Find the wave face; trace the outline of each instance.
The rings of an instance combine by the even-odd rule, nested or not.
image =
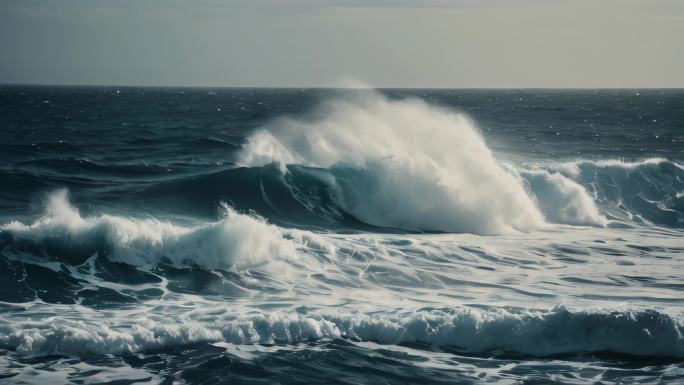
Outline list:
[[[437,383],[684,383],[684,219],[683,113],[684,94],[679,91],[393,90],[383,91],[85,88],[0,87],[0,326],[0,382],[15,383]]]
[[[376,186],[386,186],[377,175],[365,168],[338,164],[328,168],[293,165],[280,166],[273,163],[258,167],[242,167],[155,185],[135,194],[136,198],[152,204],[166,204],[172,202],[196,213],[213,216],[220,202],[227,200],[237,207],[254,211],[278,224],[315,228],[394,232],[398,229],[403,231],[436,230],[400,220],[400,216],[408,216],[409,211],[402,209],[398,215],[383,215],[381,220],[369,221],[364,217],[380,211],[393,213],[399,209],[372,204],[382,195],[370,199],[371,194],[378,193]],[[575,163],[553,163],[542,165],[501,165],[527,196],[537,217],[541,219],[534,228],[543,228],[553,224],[601,227],[618,223],[630,226],[647,224],[676,228],[683,227],[682,193],[684,173],[681,164],[663,159],[654,158],[634,163],[583,161],[581,168]],[[496,227],[484,228],[473,219],[457,221],[458,217],[450,217],[456,231],[483,234],[493,234]],[[405,204],[420,210],[425,206],[425,195],[407,195],[391,190],[382,192],[394,200],[403,200]],[[499,216],[491,206],[487,214]],[[439,201],[435,197],[428,203],[436,205]],[[406,187],[410,189],[417,187],[410,181]],[[350,201],[356,202],[355,209],[350,209]],[[643,175],[644,170],[649,170],[650,175]],[[368,194],[355,197],[361,191]],[[368,186],[363,191],[357,186]],[[484,222],[491,224],[500,220]],[[344,194],[352,195],[356,201]]]

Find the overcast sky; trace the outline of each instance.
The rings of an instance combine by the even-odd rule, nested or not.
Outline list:
[[[684,87],[684,0],[227,0],[0,0],[0,83],[226,86],[337,86],[416,87]]]

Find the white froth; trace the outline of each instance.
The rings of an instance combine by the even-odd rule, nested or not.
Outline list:
[[[672,164],[680,170],[684,170],[684,165],[664,158],[648,158],[638,161],[628,161],[617,159],[593,160],[581,160],[570,162],[565,162],[558,164],[554,164],[547,167],[559,170],[561,172],[571,177],[575,177],[579,176],[581,172],[580,167],[584,165],[592,165],[601,168],[614,168],[627,170],[631,170],[646,166],[657,166],[666,163]]]
[[[548,222],[556,223],[578,225],[604,226],[609,222],[601,214],[594,200],[581,185],[558,172],[550,172],[543,170],[521,170],[520,174],[530,186],[531,191],[534,196],[538,206]]]
[[[69,205],[66,189],[49,194],[45,216],[29,225],[15,221],[1,227],[14,237],[38,243],[50,240],[59,240],[64,246],[97,251],[101,244],[111,252],[110,259],[137,265],[156,264],[165,258],[176,264],[196,264],[209,268],[236,268],[241,269],[260,266],[275,260],[295,260],[299,258],[296,251],[297,245],[276,226],[268,223],[262,218],[240,214],[226,206],[224,218],[220,221],[191,227],[186,227],[153,219],[136,219],[107,215],[82,218],[77,209]]]
[[[192,319],[175,316],[165,320],[140,317],[108,324],[89,320],[72,320],[65,317],[55,317],[42,321],[19,324],[0,317],[0,343],[14,348],[25,355],[66,354],[119,354],[199,342],[227,342],[237,344],[301,343],[313,340],[347,338],[390,344],[421,342],[436,346],[451,346],[468,353],[511,352],[535,356],[545,356],[567,353],[610,351],[628,354],[684,357],[684,340],[682,336],[682,324],[668,315],[653,311],[639,312],[574,312],[561,308],[545,311],[512,311],[501,309],[482,310],[474,308],[460,308],[448,311],[443,310],[407,312],[399,315],[379,314],[315,314],[307,315],[289,312],[277,312],[238,316],[213,312],[198,319]]]

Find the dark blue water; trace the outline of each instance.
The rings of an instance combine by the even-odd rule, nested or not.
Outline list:
[[[9,383],[524,383],[679,383],[684,380],[684,165],[684,90],[425,90],[225,89],[1,86],[0,99],[0,378]]]

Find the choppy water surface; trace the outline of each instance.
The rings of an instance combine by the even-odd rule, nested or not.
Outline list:
[[[376,91],[233,89],[63,88],[4,86],[0,90],[0,380],[9,383],[651,383],[682,383],[684,372],[684,92],[678,90],[562,91],[524,90],[394,90]]]

